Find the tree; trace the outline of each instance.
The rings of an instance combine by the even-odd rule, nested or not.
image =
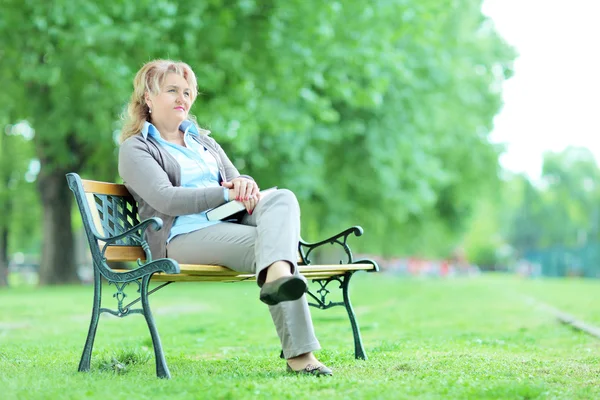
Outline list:
[[[190,27],[203,16],[216,24],[201,26],[198,42],[186,37],[184,53],[197,55],[193,65],[201,65],[201,86],[205,94],[196,104],[200,120],[215,131],[238,165],[243,165],[266,186],[284,182],[299,195],[303,210],[303,225],[309,228],[308,236],[315,237],[360,220],[371,233],[370,240],[361,241],[367,250],[392,254],[412,250],[446,250],[457,240],[461,227],[481,189],[496,179],[498,150],[486,139],[500,104],[499,82],[510,75],[510,63],[515,55],[480,12],[478,1],[379,2],[365,6],[364,2],[325,3],[318,1],[273,2],[261,7],[252,2],[238,2],[236,6],[183,9]],[[437,226],[444,243],[438,246],[426,240],[432,224]]]
[[[585,244],[589,239],[598,240],[598,224],[599,220],[598,211],[598,202],[600,198],[600,171],[593,155],[588,148],[568,147],[564,151],[556,153],[548,152],[544,156],[542,175],[545,185],[544,192],[546,206],[548,210],[544,228],[545,234],[541,245],[548,246],[559,244],[571,246],[580,246]]]
[[[49,284],[78,281],[74,260],[71,220],[72,195],[66,184],[65,174],[69,172],[94,171],[94,177],[113,179],[116,175],[115,143],[114,138],[116,118],[120,113],[130,87],[131,76],[137,65],[148,57],[148,49],[154,44],[161,45],[161,29],[156,29],[146,34],[144,30],[145,24],[160,26],[165,24],[163,17],[173,6],[166,1],[128,3],[122,2],[100,3],[89,1],[80,1],[75,4],[70,1],[34,1],[26,2],[6,0],[0,18],[0,35],[3,39],[3,64],[11,67],[0,69],[0,76],[14,95],[11,99],[15,120],[28,120],[35,130],[34,142],[40,167],[37,183],[43,209],[43,243],[40,276],[41,284]],[[141,10],[146,10],[144,19],[139,18]]]
[[[150,58],[182,58],[196,69],[202,94],[193,109],[202,124],[212,130],[240,168],[254,175],[264,187],[276,184],[294,189],[302,202],[304,225],[311,239],[337,230],[344,225],[360,222],[372,233],[361,249],[391,254],[412,250],[441,252],[452,246],[479,190],[495,176],[498,151],[486,141],[492,120],[500,105],[498,83],[509,76],[513,53],[481,13],[479,0],[395,0],[365,5],[363,1],[275,0],[258,2],[250,0],[208,0],[193,2],[174,0],[99,3],[89,0],[51,2],[6,0],[0,20],[0,37],[4,38],[2,57],[11,68],[0,68],[0,75],[5,81],[11,72],[18,77],[10,82],[17,100],[16,118],[25,119],[34,127],[36,151],[41,167],[37,182],[44,212],[41,283],[56,283],[77,280],[73,260],[70,212],[72,197],[66,187],[64,173],[90,171],[96,179],[115,177],[115,120],[127,98],[134,71]],[[443,242],[432,246],[424,237],[433,234]]]
[[[29,128],[24,124],[10,125],[3,123],[0,115],[0,126],[5,127],[0,134],[0,210],[3,210],[0,214],[0,286],[7,286],[8,268],[11,226],[19,222],[27,224],[27,219],[22,212],[18,212],[18,204],[26,203],[31,206],[32,202],[28,201],[27,192],[26,172],[33,154],[29,141],[25,136]],[[35,229],[32,223],[29,228]]]
[[[484,197],[481,201],[487,209],[479,220],[472,224],[467,240],[476,245],[480,245],[487,241],[490,248],[495,247],[498,251],[506,243],[512,247],[515,258],[521,258],[532,252],[541,251],[547,254],[550,249],[568,248],[572,249],[581,248],[586,245],[598,243],[600,237],[598,233],[600,192],[600,170],[592,153],[586,148],[569,147],[560,152],[548,152],[544,155],[541,180],[532,181],[523,175],[509,175],[504,179],[498,193],[500,201],[492,202]],[[480,233],[484,226],[488,232],[484,235]]]

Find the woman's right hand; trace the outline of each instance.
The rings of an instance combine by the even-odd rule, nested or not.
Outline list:
[[[254,209],[258,203],[260,198],[260,192],[257,194],[249,197],[248,200],[237,200],[241,202],[242,202],[245,207],[246,207],[246,211],[251,215]],[[236,191],[233,189],[229,189],[229,198],[231,199],[235,199]]]
[[[229,189],[229,198],[230,200],[234,199],[243,203],[248,213],[251,214],[260,199],[260,192],[257,184],[253,180],[245,178],[239,177],[227,182],[222,182],[221,185]]]
[[[229,199],[234,199],[240,201],[248,200],[252,196],[258,194],[260,190],[256,182],[247,178],[240,177],[232,179],[231,181],[225,181],[221,182],[221,186],[234,190],[229,194],[234,193]]]

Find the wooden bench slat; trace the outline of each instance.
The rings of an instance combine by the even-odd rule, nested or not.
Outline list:
[[[336,264],[331,265],[317,265],[299,266],[299,270],[301,273],[310,272],[344,272],[350,270],[368,270],[373,269],[373,265],[369,264],[349,264],[351,265],[343,264],[342,265]],[[235,274],[239,274],[239,273],[223,266],[207,265],[202,265],[180,264],[180,268],[181,274],[198,275],[208,272],[212,273]]]
[[[242,274],[230,270],[230,274],[214,274],[208,273],[199,275],[181,274],[166,274],[161,272],[154,274],[152,280],[171,281],[221,281],[223,282],[231,280],[254,280],[254,274]],[[114,269],[115,272],[127,272],[130,270]]]
[[[189,275],[167,274],[158,273],[153,275],[152,281],[161,282],[171,281],[176,282],[229,282],[250,281],[252,282],[256,280],[254,275],[223,276]],[[308,273],[303,275],[308,279],[326,279],[341,274],[337,273]]]
[[[135,261],[138,259],[145,260],[145,254],[141,247],[142,246],[129,246],[113,245],[107,247],[105,254],[107,261],[125,262],[130,261]],[[299,263],[302,261],[299,257],[298,261]]]
[[[91,180],[82,180],[83,189],[85,193],[94,193],[108,195],[121,196],[125,196],[129,197],[131,195],[124,185],[120,184],[110,183]]]
[[[370,270],[375,267],[371,264],[335,264],[329,265],[323,264],[321,265],[315,265],[299,266],[299,270],[302,274],[304,271],[309,272],[329,272],[327,271],[336,272],[354,271],[363,270]]]
[[[153,275],[152,281],[172,281],[176,282],[189,281],[207,281],[224,282],[247,281],[255,281],[255,276],[251,274],[240,273],[222,266],[204,265],[185,265],[180,265],[181,270],[181,274],[170,274],[158,273]],[[374,267],[370,264],[363,264],[341,265],[334,265],[300,266],[299,269],[302,275],[309,279],[324,279],[336,276],[342,275],[347,271],[370,270]],[[115,272],[126,272],[126,270],[115,270]]]
[[[108,261],[135,261],[138,259],[145,260],[145,254],[141,246],[110,246],[106,249],[105,256]]]
[[[229,276],[252,275],[238,272],[222,266],[210,265],[198,265],[180,264],[180,274],[172,274],[179,276],[183,275],[198,276]],[[341,265],[335,264],[333,265],[319,265],[299,266],[299,270],[303,275],[312,274],[342,274],[347,271],[370,270],[374,268],[372,264],[361,264]],[[114,272],[125,272],[128,270],[115,269]]]
[[[152,276],[152,281],[164,282],[168,281],[179,282],[228,282],[251,281],[255,281],[254,275],[245,275],[217,276],[206,276],[190,275],[168,274],[157,273]]]

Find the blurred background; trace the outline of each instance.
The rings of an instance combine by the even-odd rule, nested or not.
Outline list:
[[[83,178],[120,182],[117,171],[117,138],[135,72],[151,58],[170,58],[185,61],[196,71],[201,92],[192,111],[244,173],[254,176],[262,187],[276,185],[294,190],[302,206],[303,239],[314,242],[352,225],[362,225],[366,235],[350,243],[355,252],[378,260],[384,270],[400,274],[439,276],[501,271],[531,276],[600,276],[600,193],[598,159],[600,63],[593,49],[600,30],[592,19],[600,5],[593,0],[383,0],[367,2],[363,0],[197,0],[107,1],[85,0],[0,0],[0,285],[53,284],[90,281],[91,265],[80,219],[64,174],[77,171]]]

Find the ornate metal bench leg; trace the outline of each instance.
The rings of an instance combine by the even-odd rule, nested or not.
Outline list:
[[[316,292],[316,294],[309,290],[307,294],[309,299],[309,306],[315,307],[323,310],[338,306],[344,306],[348,314],[353,334],[355,353],[355,358],[366,360],[367,358],[362,342],[360,331],[350,300],[349,293],[349,282],[351,277],[354,272],[347,272],[341,276],[337,276],[325,279],[314,279],[313,282],[317,283],[321,286]],[[343,302],[337,302],[327,301],[327,297],[330,293],[326,286],[335,281],[340,284],[339,288],[342,289]]]
[[[94,293],[92,315],[85,345],[79,365],[78,371],[82,372],[90,370],[91,356],[96,333],[100,314],[101,296],[101,291],[102,291],[100,274],[96,271],[94,273]]]
[[[160,339],[150,308],[148,298],[148,287],[151,276],[146,276],[142,279],[141,288],[141,292],[140,294],[144,317],[145,317],[151,336],[153,344],[156,362],[156,369],[157,377],[170,379],[171,375],[166,362],[163,351]]]
[[[367,358],[363,345],[358,324],[350,301],[349,294],[349,283],[352,273],[346,273],[341,286],[342,289],[344,305],[348,314],[350,321],[353,333],[355,350],[355,359],[361,359],[366,360]]]

